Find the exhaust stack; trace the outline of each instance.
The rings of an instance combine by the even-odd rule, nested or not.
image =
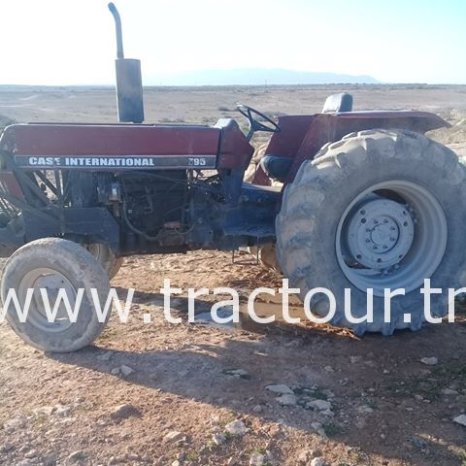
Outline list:
[[[140,60],[124,58],[122,31],[120,15],[116,7],[113,3],[109,3],[108,7],[113,16],[115,23],[117,50],[117,57],[115,61],[117,102],[118,110],[118,120],[121,122],[127,122],[140,123],[144,121],[143,88],[142,83],[141,64]]]

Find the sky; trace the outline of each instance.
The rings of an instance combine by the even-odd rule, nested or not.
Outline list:
[[[126,58],[141,58],[144,84],[160,84],[164,75],[196,70],[244,68],[277,68],[304,71],[331,72],[358,75],[369,75],[382,82],[451,83],[466,84],[466,0],[179,0],[114,0],[122,17]],[[114,25],[105,0],[0,0],[0,84],[74,85],[79,84],[113,84],[115,49]]]

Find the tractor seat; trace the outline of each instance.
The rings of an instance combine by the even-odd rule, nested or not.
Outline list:
[[[293,163],[293,158],[276,155],[264,155],[260,162],[260,166],[269,178],[281,182],[285,182],[289,172]],[[326,100],[322,112],[323,113],[329,113],[352,112],[353,100],[352,94],[344,93],[330,95]]]
[[[286,180],[292,164],[294,158],[275,155],[264,155],[261,159],[259,165],[269,178],[284,183]]]
[[[353,98],[351,94],[345,93],[341,93],[335,94],[329,96],[326,100],[323,108],[322,113],[330,113],[351,112],[353,105]]]

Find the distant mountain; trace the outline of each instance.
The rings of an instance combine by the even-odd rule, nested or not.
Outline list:
[[[353,84],[357,83],[372,84],[379,83],[376,79],[367,75],[352,75],[324,72],[315,72],[297,71],[282,69],[233,69],[229,70],[203,70],[169,74],[155,75],[144,80],[146,85],[186,86],[245,85],[290,85],[331,84],[348,83]]]

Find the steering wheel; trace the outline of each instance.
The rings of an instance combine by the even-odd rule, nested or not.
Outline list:
[[[262,131],[266,132],[277,133],[281,130],[278,124],[273,121],[273,120],[257,110],[251,107],[242,104],[238,104],[237,109],[243,116],[247,118],[249,125],[249,129],[248,133],[246,137],[248,141],[252,138],[253,134],[257,131]],[[269,124],[262,123],[259,119],[264,121]]]

